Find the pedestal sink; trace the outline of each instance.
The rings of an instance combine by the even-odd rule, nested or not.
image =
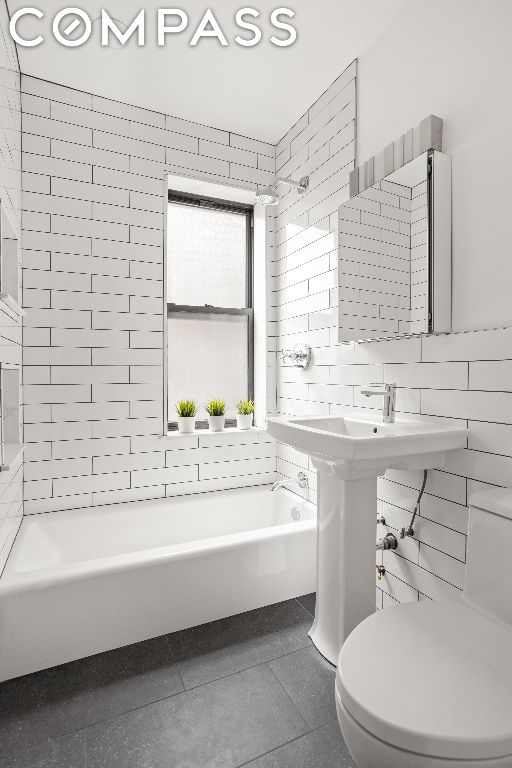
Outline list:
[[[317,599],[315,620],[310,635],[314,644],[323,656],[335,665],[344,641],[357,625],[375,611],[375,555],[377,500],[377,478],[390,468],[409,469],[426,469],[442,466],[446,452],[465,447],[467,434],[466,430],[435,423],[406,421],[384,424],[375,419],[352,415],[317,417],[273,417],[268,419],[268,431],[274,438],[310,456],[318,473]]]

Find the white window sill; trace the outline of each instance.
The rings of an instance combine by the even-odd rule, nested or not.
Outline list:
[[[226,428],[221,431],[213,431],[209,429],[200,429],[190,433],[181,433],[178,431],[172,431],[163,436],[163,439],[169,439],[173,440],[190,437],[200,437],[208,435],[213,435],[220,438],[223,435],[229,436],[235,434],[254,434],[265,433],[267,432],[266,428],[254,427],[248,430],[243,430],[236,428]]]

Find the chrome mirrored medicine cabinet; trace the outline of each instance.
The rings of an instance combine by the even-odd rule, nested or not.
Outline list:
[[[426,334],[451,332],[451,157],[441,152],[429,149],[351,197],[339,210],[338,282],[339,326],[339,339],[341,343],[370,341]]]

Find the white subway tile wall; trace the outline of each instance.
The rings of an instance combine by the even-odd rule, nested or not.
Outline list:
[[[26,473],[25,478],[25,514],[271,483],[276,475],[275,447],[263,431],[161,438],[163,419],[163,300],[164,174],[169,173],[250,189],[273,182],[275,171],[275,146],[24,76],[22,80],[23,132],[23,191],[24,304],[27,314],[24,340]],[[267,332],[268,376],[275,365],[275,319],[270,311]],[[273,281],[273,247],[266,248],[268,280]],[[267,212],[267,229],[273,238],[274,213]]]
[[[278,370],[278,408],[281,414],[343,414],[356,409],[380,416],[380,404],[360,396],[361,386],[378,380],[398,383],[397,411],[421,419],[447,419],[470,430],[468,447],[451,455],[444,466],[430,471],[413,538],[400,543],[398,551],[379,554],[377,562],[384,563],[387,572],[377,584],[377,608],[411,600],[452,598],[459,594],[464,578],[469,495],[476,489],[490,485],[512,486],[512,328],[374,342],[352,346],[338,344],[338,303],[337,286],[338,206],[349,198],[348,173],[354,167],[355,65],[350,66],[277,145],[277,173],[311,174],[311,191],[299,198],[293,191],[285,196],[277,212],[277,284],[280,325],[279,349],[287,349],[301,340],[313,347],[313,366],[306,373],[282,364]],[[408,524],[422,481],[422,472],[388,471],[378,484],[379,510],[386,518],[386,526],[378,526],[377,537]],[[311,501],[316,501],[316,474],[307,458],[288,447],[279,445],[277,463],[280,476],[291,478],[301,469],[309,475]],[[424,217],[421,194],[413,208],[413,236],[420,260]]]
[[[2,213],[3,258],[8,258],[14,267],[13,274],[16,283],[16,260],[18,264],[19,279],[21,277],[21,116],[20,75],[16,52],[8,31],[9,21],[5,4],[1,4],[0,9],[0,129],[0,198]],[[22,460],[20,456],[9,470],[0,472],[0,575],[3,569],[23,515],[23,496],[22,492],[23,476]],[[0,300],[0,365],[18,366],[21,374],[22,352],[22,321],[20,316]],[[7,271],[11,272],[11,267],[4,263],[4,278]],[[0,290],[5,291],[7,286],[2,285]],[[4,429],[3,440],[7,437]]]

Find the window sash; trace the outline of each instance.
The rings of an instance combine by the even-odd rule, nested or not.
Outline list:
[[[205,321],[208,315],[228,315],[247,316],[248,320],[247,330],[248,334],[248,399],[254,399],[254,311],[252,307],[243,309],[239,308],[224,308],[205,305],[206,306],[179,305],[172,303],[167,303],[167,318],[180,313],[205,315]]]

